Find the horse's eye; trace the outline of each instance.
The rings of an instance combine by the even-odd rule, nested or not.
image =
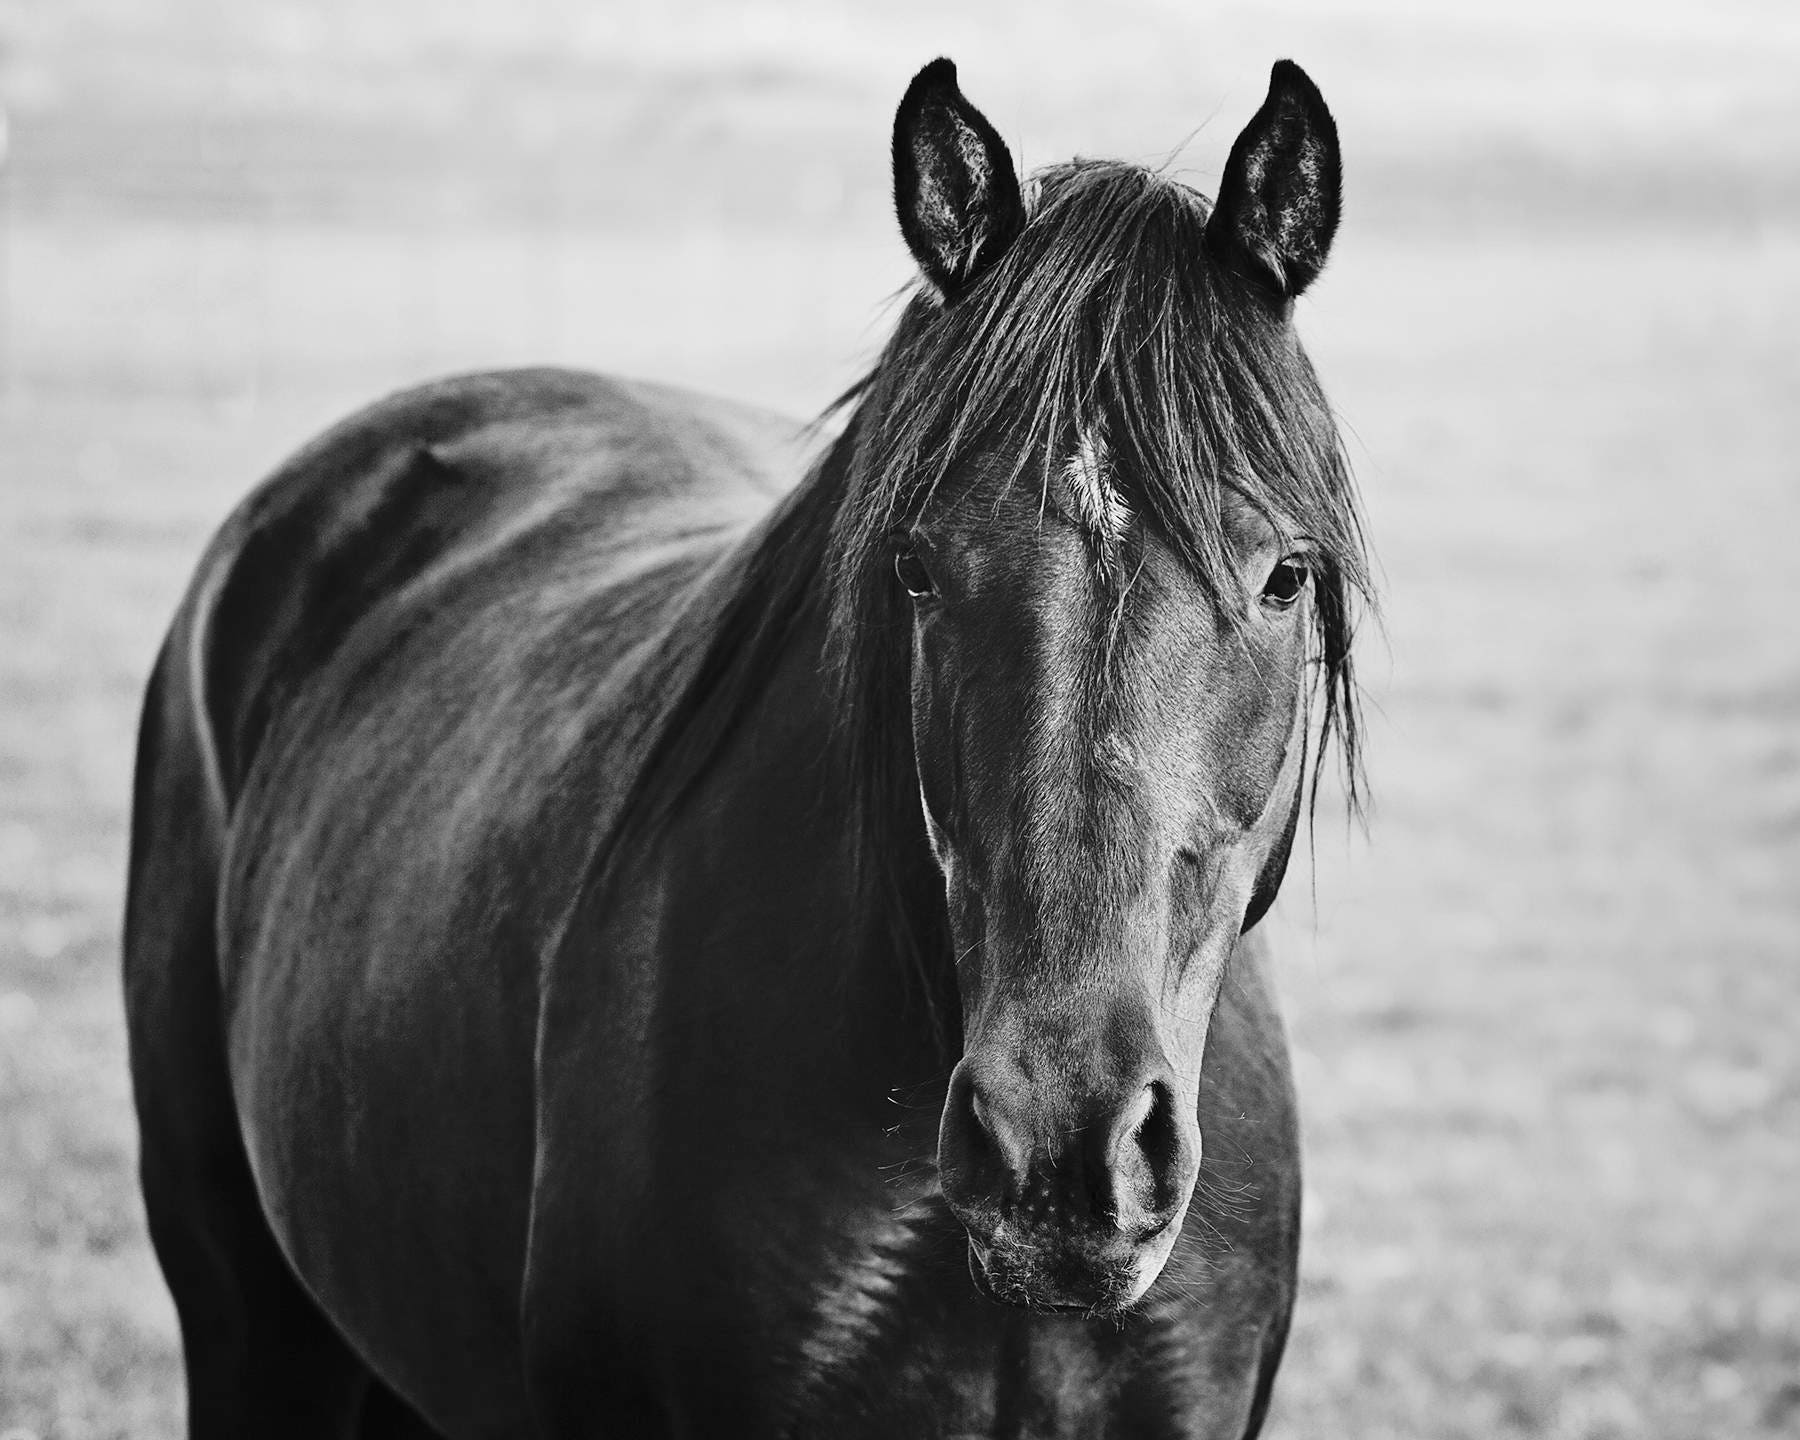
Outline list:
[[[935,585],[927,568],[916,552],[910,549],[901,549],[895,553],[894,564],[895,574],[910,595],[917,600],[935,594]]]
[[[1274,608],[1285,609],[1293,605],[1304,589],[1308,578],[1308,568],[1303,558],[1298,556],[1287,556],[1276,564],[1265,583],[1261,596],[1262,602]]]

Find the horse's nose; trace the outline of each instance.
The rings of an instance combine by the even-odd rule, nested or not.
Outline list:
[[[980,1241],[1010,1221],[1015,1231],[1106,1233],[1131,1245],[1162,1230],[1186,1205],[1198,1167],[1200,1141],[1194,1104],[1180,1105],[1176,1075],[1161,1059],[1098,1078],[1051,1073],[1034,1082],[1026,1067],[1009,1057],[978,1051],[967,1054],[952,1076],[939,1136],[939,1174],[947,1202]]]

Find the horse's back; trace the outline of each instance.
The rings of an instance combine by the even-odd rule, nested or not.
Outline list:
[[[666,546],[740,526],[799,472],[791,457],[792,422],[697,395],[571,371],[531,370],[454,378],[397,394],[344,421],[298,453],[249,498],[226,524],[203,562],[193,599],[204,634],[202,665],[208,715],[219,729],[225,783],[241,780],[276,701],[307,683],[354,630],[369,628],[384,605],[404,625],[406,592],[440,581],[430,604],[451,600],[466,617],[545,582],[548,563],[578,563],[577,583],[590,595],[619,583],[621,572],[651,564]]]
[[[616,799],[627,790],[657,705],[639,659],[692,601],[718,559],[797,473],[792,422],[696,396],[559,370],[451,379],[380,402],[307,446],[248,499],[214,539],[173,628],[147,705],[160,717],[140,771],[183,756],[183,795],[159,795],[155,774],[142,774],[133,873],[181,880],[218,924],[217,944],[195,958],[139,944],[137,970],[216,964],[230,1088],[262,1207],[288,1261],[366,1356],[404,1384],[429,1345],[475,1356],[458,1410],[502,1414],[517,1407],[518,1281],[530,1195],[533,1048],[538,966]],[[196,1039],[171,1035],[167,1007],[134,1017],[134,1060],[154,1085],[157,1051]]]

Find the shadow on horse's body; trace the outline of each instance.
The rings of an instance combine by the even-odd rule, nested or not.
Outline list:
[[[547,369],[447,381],[382,402],[312,444],[244,503],[209,548],[156,664],[140,733],[125,977],[151,1232],[181,1315],[194,1435],[1244,1436],[1258,1429],[1294,1300],[1299,1153],[1287,1056],[1256,931],[1239,940],[1200,1021],[1196,1110],[1207,1153],[1195,1203],[1172,1196],[1168,1262],[1118,1261],[1149,1293],[1045,1309],[1088,1281],[1088,1255],[1034,1250],[1004,1273],[1006,1236],[1072,1233],[1086,1218],[1011,1216],[984,1233],[966,1147],[933,1165],[955,1061],[987,1010],[959,995],[942,836],[921,823],[917,778],[883,811],[838,781],[844,713],[830,683],[835,616],[827,596],[866,434],[863,409],[805,476],[791,422],[672,390]],[[1097,1161],[1088,1179],[1164,1185],[1163,1159],[1145,1139],[1142,1157]],[[980,1145],[1011,1134],[992,1084],[973,1103]],[[873,904],[862,839],[871,823],[890,835]]]

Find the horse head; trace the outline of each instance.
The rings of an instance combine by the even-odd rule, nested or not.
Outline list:
[[[1363,575],[1354,500],[1328,408],[1291,328],[1291,303],[1322,267],[1339,214],[1336,129],[1315,87],[1291,62],[1276,65],[1267,100],[1233,148],[1216,205],[1170,178],[1124,163],[1073,161],[1020,185],[1007,149],[941,59],[918,74],[899,108],[894,137],[896,208],[923,280],[865,394],[839,561],[848,647],[885,635],[910,702],[911,754],[926,834],[941,877],[962,1016],[963,1053],[950,1078],[937,1144],[942,1194],[969,1234],[972,1273],[987,1294],[1017,1303],[1115,1313],[1142,1298],[1170,1257],[1200,1171],[1197,1093],[1210,1020],[1238,938],[1266,911],[1281,881],[1313,762],[1334,731],[1351,742],[1347,601]]]

